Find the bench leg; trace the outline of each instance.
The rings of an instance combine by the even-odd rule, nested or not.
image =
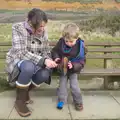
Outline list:
[[[104,77],[104,89],[115,90],[115,89],[119,89],[120,87],[120,76],[108,76]]]
[[[109,82],[108,78],[109,79],[106,75],[104,78],[104,89],[108,89],[108,80]]]

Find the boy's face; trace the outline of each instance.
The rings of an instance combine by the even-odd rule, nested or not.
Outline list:
[[[70,47],[74,46],[76,44],[76,40],[78,39],[72,39],[74,38],[70,39],[66,39],[65,37],[65,44]]]

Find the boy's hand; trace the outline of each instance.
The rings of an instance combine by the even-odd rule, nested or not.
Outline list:
[[[71,62],[69,60],[68,64],[68,68],[71,69],[73,68],[73,66]]]
[[[57,63],[61,62],[60,61],[60,58],[56,58],[54,61]]]

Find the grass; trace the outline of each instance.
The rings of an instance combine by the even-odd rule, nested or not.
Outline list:
[[[0,92],[2,92],[8,90],[13,90],[15,88],[10,87],[7,81],[6,82],[6,78],[3,76],[1,77],[0,78]]]
[[[12,30],[12,24],[0,24],[0,30],[1,28],[0,33],[0,42],[7,41],[11,41],[12,37],[11,38]]]
[[[18,14],[22,14],[29,11],[29,9],[19,10],[14,10],[4,9],[0,9],[0,13],[9,13]]]

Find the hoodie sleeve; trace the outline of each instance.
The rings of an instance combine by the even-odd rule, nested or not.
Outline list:
[[[53,60],[57,58],[61,58],[59,52],[60,52],[59,49],[61,45],[61,38],[52,49],[51,51],[51,55]]]
[[[84,54],[85,56],[84,60],[83,60],[78,63],[76,62],[72,63],[73,67],[71,70],[74,72],[76,72],[76,73],[81,71],[81,69],[83,69],[86,62],[86,55],[88,51],[86,46],[84,44]]]

